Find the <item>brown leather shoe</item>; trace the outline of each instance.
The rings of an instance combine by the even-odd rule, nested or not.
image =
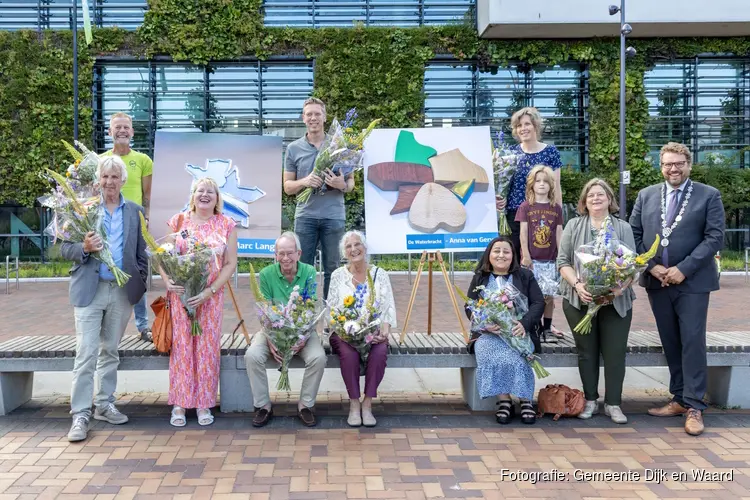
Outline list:
[[[693,436],[697,436],[703,433],[704,429],[704,426],[702,417],[702,413],[698,410],[692,408],[687,411],[687,415],[685,423],[685,429],[686,433]]]
[[[301,421],[304,425],[308,427],[312,427],[316,425],[316,421],[314,413],[312,412],[310,408],[305,407],[298,411],[298,416]]]
[[[677,416],[685,414],[688,410],[684,407],[678,403],[674,401],[670,401],[667,405],[661,407],[649,409],[648,414],[653,416],[662,417]]]
[[[252,423],[253,427],[262,427],[266,425],[270,421],[273,416],[273,409],[268,410],[264,408],[260,408],[256,413]]]

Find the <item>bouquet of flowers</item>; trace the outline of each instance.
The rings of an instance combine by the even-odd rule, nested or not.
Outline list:
[[[647,267],[647,263],[656,253],[660,239],[658,234],[652,246],[646,253],[639,255],[618,241],[610,216],[606,216],[601,229],[592,244],[581,245],[575,253],[575,262],[578,279],[583,282],[587,291],[594,297],[594,303],[589,305],[586,316],[575,326],[574,331],[580,334],[590,334],[592,320],[600,308],[613,300],[615,295],[629,287],[642,271]]]
[[[313,170],[314,174],[321,176],[324,171],[330,169],[336,174],[347,175],[362,168],[363,150],[363,143],[381,119],[372,120],[366,129],[356,133],[352,127],[354,121],[357,117],[356,108],[348,110],[344,123],[340,124],[337,119],[334,119],[316,158]],[[296,196],[299,203],[306,203],[313,192],[313,188],[307,187]],[[320,195],[328,189],[324,183],[319,190]]]
[[[96,173],[99,161],[99,156],[89,150],[80,141],[75,141],[75,145],[82,151],[82,153],[66,141],[62,140],[63,144],[73,158],[73,163],[68,166],[66,170],[66,176],[72,189],[80,194],[87,196],[91,196],[94,194],[95,184],[97,180]]]
[[[168,235],[157,241],[148,231],[146,221],[140,213],[142,233],[147,246],[147,252],[152,261],[154,267],[159,267],[173,280],[176,285],[183,287],[185,291],[180,297],[182,303],[191,322],[191,335],[197,336],[202,334],[202,329],[197,318],[197,310],[188,305],[188,300],[202,292],[207,287],[212,263],[217,265],[226,243],[219,235],[214,234],[211,242],[200,242],[185,232]]]
[[[102,240],[102,249],[90,255],[99,260],[107,266],[114,276],[116,283],[121,287],[126,284],[130,276],[120,269],[116,265],[109,246],[104,225],[104,207],[100,196],[93,196],[83,197],[75,191],[66,178],[50,169],[46,169],[47,174],[56,182],[56,188],[49,194],[41,199],[42,205],[51,208],[54,212],[52,221],[44,231],[53,237],[53,243],[59,239],[65,241],[75,243],[82,243],[88,233],[93,232]]]
[[[341,304],[332,308],[330,314],[330,328],[344,341],[353,347],[360,354],[360,372],[363,373],[366,366],[373,339],[380,329],[381,322],[378,303],[375,299],[374,284],[368,269],[367,274],[367,283],[358,285],[353,296],[345,296]],[[372,291],[365,301],[365,296],[368,290]]]
[[[499,132],[492,148],[492,157],[496,188],[496,195],[503,198],[507,198],[510,184],[520,161],[523,155],[512,151],[508,145],[504,142],[504,132]],[[510,235],[511,231],[507,219],[505,211],[501,211],[499,216],[498,225],[498,233],[501,235]]]
[[[542,292],[545,297],[553,297],[559,295],[560,276],[557,267],[556,262],[552,261],[533,261],[533,271],[538,284]]]
[[[550,373],[540,364],[538,356],[534,354],[534,343],[528,334],[521,337],[512,335],[512,328],[528,311],[528,299],[516,288],[512,284],[508,284],[503,287],[478,287],[480,298],[476,300],[471,300],[457,287],[458,293],[465,301],[472,314],[472,331],[477,331],[483,334],[494,334],[498,336],[519,353],[532,368],[538,378],[546,378]]]
[[[276,389],[280,391],[291,391],[288,372],[289,364],[293,356],[303,348],[316,324],[325,310],[318,307],[315,297],[316,291],[316,283],[310,279],[301,291],[299,285],[295,286],[286,304],[274,303],[265,299],[261,293],[252,264],[250,264],[250,287],[255,299],[260,323],[266,336],[281,359],[279,370],[281,374]]]

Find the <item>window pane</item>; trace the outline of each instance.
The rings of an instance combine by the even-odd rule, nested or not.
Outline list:
[[[683,142],[693,150],[696,162],[708,164],[724,164],[743,167],[748,165],[750,155],[742,150],[750,144],[750,62],[745,59],[726,59],[720,60],[700,59],[667,64],[659,64],[645,74],[645,84],[651,118],[646,134],[654,164],[658,163],[658,152],[662,145],[670,141]]]
[[[736,163],[739,150],[746,145],[745,131],[748,125],[744,118],[747,101],[747,89],[743,89],[743,70],[745,65],[741,62],[727,62],[699,61],[697,69],[697,112],[698,162],[704,161],[706,152],[723,155],[729,162]]]
[[[223,63],[209,66],[207,71],[203,66],[166,63],[136,64],[121,64],[104,63],[97,66],[94,98],[97,128],[96,147],[100,150],[111,147],[113,142],[106,136],[110,115],[119,111],[125,111],[133,117],[135,133],[133,148],[153,155],[153,134],[156,129],[278,135],[287,143],[303,135],[305,129],[300,117],[303,101],[313,93],[313,67],[311,62],[254,62],[243,63]]]
[[[425,72],[424,86],[425,92],[425,127],[438,127],[465,126],[473,124],[475,111],[473,83],[473,66],[469,64],[462,64],[450,65],[437,63],[427,65]]]
[[[233,133],[260,134],[259,114],[259,77],[257,64],[228,64],[212,66],[209,75],[209,85],[213,116],[211,117],[209,131]]]
[[[425,75],[425,126],[447,127],[451,126],[490,125],[493,136],[502,129],[507,143],[514,144],[510,128],[510,119],[513,113],[524,106],[536,106],[546,121],[546,125],[542,141],[558,146],[564,163],[578,169],[586,165],[587,125],[587,90],[585,76],[578,67],[556,67],[522,71],[514,65],[489,71],[478,71],[475,64],[436,63],[427,64]]]
[[[475,4],[475,0],[264,0],[264,22],[266,26],[325,27],[347,27],[357,23],[362,23],[368,26],[394,26],[407,27],[425,25],[453,24],[462,22],[469,11]]]
[[[527,75],[519,71],[517,66],[513,65],[508,67],[497,68],[495,75],[491,72],[479,72],[477,79],[475,124],[491,125],[493,136],[502,130],[505,135],[505,141],[511,144],[514,143],[510,127],[510,120],[513,112],[529,104],[530,92],[527,85]]]
[[[152,109],[152,94],[149,87],[149,66],[142,64],[108,64],[100,69],[101,92],[99,96],[95,95],[95,100],[100,99],[101,107],[96,116],[97,141],[95,147],[100,151],[112,149],[112,139],[107,135],[110,117],[116,112],[127,112],[133,119],[134,136],[133,143],[134,149],[150,153],[152,148],[152,140],[149,126]]]
[[[307,98],[313,93],[313,67],[311,63],[296,64],[264,63],[262,67],[262,107],[263,133],[279,135],[284,138],[285,143],[295,140],[305,134],[305,127],[301,119],[302,105]]]
[[[0,30],[39,29],[70,30],[73,13],[72,0],[0,0]],[[144,14],[148,7],[147,0],[88,0],[89,14],[93,26],[106,27],[118,26],[124,29],[132,30],[143,24]],[[77,0],[77,22],[79,29],[83,29],[83,9],[81,0]]]
[[[644,80],[645,92],[649,105],[650,120],[646,130],[646,139],[650,146],[652,159],[655,165],[658,165],[658,150],[666,143],[672,141],[690,144],[694,96],[692,91],[694,79],[693,65],[689,63],[661,64],[645,74]]]
[[[576,68],[555,66],[551,68],[534,68],[531,95],[531,105],[537,108],[545,121],[542,141],[556,146],[561,154],[563,165],[569,165],[575,168],[580,168],[585,154],[585,150],[587,131],[586,94],[582,72]]]
[[[209,117],[206,113],[204,81],[204,71],[202,67],[187,65],[176,65],[158,64],[156,72],[156,95],[157,129],[168,129],[199,132],[205,129]]]

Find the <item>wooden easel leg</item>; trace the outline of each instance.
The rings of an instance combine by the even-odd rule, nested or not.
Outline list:
[[[425,250],[421,257],[416,274],[416,276],[408,304],[401,335],[399,340],[399,344],[403,344],[412,310],[416,296],[423,268],[427,254]]]
[[[427,329],[427,336],[431,335],[432,306],[433,290],[433,262],[436,255],[431,253],[428,256],[428,306]]]
[[[247,330],[239,308],[237,302],[233,289],[230,283],[227,282],[227,286],[230,293],[235,310],[240,321],[239,326],[241,326],[242,330],[248,346],[251,344],[251,339],[249,334]],[[232,342],[235,341],[233,337]]]
[[[443,275],[453,307],[463,335],[467,344],[469,341],[469,337],[462,320],[460,308],[448,275],[441,253],[438,250],[437,255],[437,259]]]

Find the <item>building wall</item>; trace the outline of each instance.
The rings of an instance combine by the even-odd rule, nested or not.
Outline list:
[[[477,0],[477,21],[479,36],[486,38],[585,38],[601,36],[619,36],[620,14],[609,16],[608,4],[621,5],[619,0],[604,1],[600,0]],[[633,36],[644,37],[740,36],[750,35],[750,0],[626,0],[626,21],[633,26]]]

